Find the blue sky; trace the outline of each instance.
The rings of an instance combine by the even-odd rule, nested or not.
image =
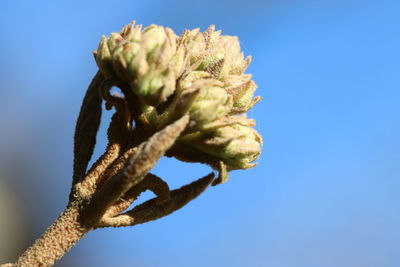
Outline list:
[[[1,5],[0,29],[2,57],[0,61],[0,126],[0,170],[8,174],[10,188],[21,195],[21,205],[32,213],[25,232],[34,231],[23,246],[27,245],[54,220],[64,207],[69,189],[71,172],[73,127],[85,89],[97,69],[91,51],[96,49],[101,35],[116,31],[134,19],[145,25],[155,23],[170,27],[179,33],[185,28],[206,27],[213,23],[226,34],[239,36],[244,54],[254,56],[249,71],[258,85],[257,94],[264,99],[248,114],[257,120],[257,128],[264,138],[263,154],[256,169],[232,172],[230,181],[222,186],[211,188],[191,204],[167,218],[132,228],[99,230],[91,233],[60,261],[60,266],[225,266],[314,267],[400,267],[400,90],[400,2],[392,0],[373,1],[311,0],[184,1],[180,0],[164,1],[21,1],[2,0]],[[206,166],[180,163],[172,159],[163,159],[154,171],[176,187],[206,174],[209,170]],[[100,154],[105,144],[105,128],[103,124],[96,156]]]

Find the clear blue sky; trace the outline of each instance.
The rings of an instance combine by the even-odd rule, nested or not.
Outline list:
[[[161,267],[194,266],[343,267],[400,267],[400,18],[400,2],[395,0],[324,0],[230,0],[189,2],[181,0],[88,1],[66,0],[54,1],[2,0],[0,4],[0,52],[0,166],[11,177],[17,192],[23,195],[23,206],[41,218],[32,216],[32,227],[38,236],[64,208],[71,180],[73,127],[85,89],[97,69],[91,51],[96,49],[101,35],[116,31],[134,19],[145,25],[155,23],[170,27],[179,33],[185,28],[206,27],[213,23],[225,33],[239,36],[245,54],[254,56],[249,70],[258,85],[257,94],[264,98],[249,115],[256,119],[265,143],[258,167],[248,171],[234,171],[229,182],[209,190],[182,210],[164,219],[133,228],[99,230],[91,233],[62,260],[59,266],[122,266]],[[165,159],[154,170],[175,188],[208,172],[208,167]],[[99,146],[105,146],[103,126]]]

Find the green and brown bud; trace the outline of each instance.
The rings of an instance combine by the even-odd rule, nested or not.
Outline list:
[[[188,50],[189,61],[192,69],[198,73],[208,73],[211,78],[224,82],[222,86],[233,98],[233,105],[230,114],[239,114],[247,111],[259,101],[259,97],[253,98],[256,85],[251,79],[251,75],[243,74],[251,61],[251,57],[244,58],[244,56],[240,49],[240,45],[237,37],[233,36],[221,35],[221,31],[215,31],[215,26],[210,26],[205,32],[201,32],[197,29],[190,31],[185,31],[178,40],[178,43],[183,44]]]
[[[217,80],[211,78],[202,76],[203,73],[194,71],[187,78],[180,82],[180,86],[177,91],[174,101],[159,117],[158,121],[161,126],[175,120],[185,114],[189,114],[191,119],[192,130],[201,128],[207,124],[215,121],[227,115],[231,112],[233,104],[233,97],[226,92],[222,87],[223,83]],[[194,79],[194,81],[190,81],[192,76],[200,76],[204,78]]]
[[[257,87],[255,83],[251,78],[251,74],[243,74],[239,75],[229,75],[226,80],[224,89],[226,90],[228,94],[232,96],[233,100],[233,106],[230,114],[236,114],[243,113],[247,111],[253,107],[260,99],[260,97],[254,97],[254,93]]]
[[[237,36],[221,35],[221,31],[215,31],[215,26],[210,26],[205,32],[201,32],[197,29],[190,31],[189,30],[185,31],[179,39],[178,42],[184,44],[190,51],[190,64],[195,67],[196,70],[201,70],[209,72],[216,78],[220,80],[225,80],[228,75],[238,75],[244,72],[251,61],[251,57],[244,58],[244,56],[240,49],[240,45]]]
[[[230,116],[214,122],[207,125],[200,131],[188,134],[180,138],[178,142],[183,146],[198,150],[201,152],[209,155],[215,159],[222,161],[226,166],[228,170],[243,169],[253,168],[256,164],[252,162],[257,159],[261,152],[262,138],[251,126],[254,126],[254,121],[242,117]]]
[[[233,103],[232,98],[222,87],[222,83],[216,80],[212,79],[200,79],[193,82],[187,91],[198,91],[197,96],[191,104],[188,111],[190,116],[197,124],[202,125],[212,122],[228,114],[232,108]]]
[[[184,51],[183,47],[177,47],[177,37],[171,29],[155,25],[152,25],[142,30],[141,25],[136,26],[132,23],[122,29],[121,33],[113,33],[107,38],[103,36],[98,49],[95,53],[96,62],[102,72],[108,79],[112,80],[121,81],[129,85],[130,89],[146,104],[153,105],[157,105],[165,100],[175,92],[176,81],[181,74],[184,68]]]

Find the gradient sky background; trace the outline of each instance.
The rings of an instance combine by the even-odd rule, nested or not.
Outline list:
[[[73,128],[85,90],[97,68],[91,53],[96,48],[101,35],[116,31],[134,19],[145,25],[155,23],[170,27],[179,33],[185,28],[206,27],[213,23],[226,34],[239,36],[245,54],[254,56],[249,70],[259,87],[256,93],[264,98],[249,115],[258,121],[257,127],[265,141],[258,167],[248,171],[234,171],[228,183],[209,190],[183,209],[161,220],[132,228],[99,230],[89,234],[55,266],[139,266],[143,267],[210,266],[327,267],[400,267],[400,0],[297,0],[228,0],[191,2],[182,0],[87,1],[67,0],[54,1],[2,0],[0,4],[0,52],[0,191],[9,193],[9,198],[0,200],[0,244],[12,235],[16,239],[0,253],[0,262],[12,261],[45,230],[64,208],[71,181]],[[163,159],[154,171],[170,182],[171,187],[177,187],[210,172],[206,166],[179,163],[172,159]],[[96,156],[100,155],[105,145],[105,127],[102,127]]]

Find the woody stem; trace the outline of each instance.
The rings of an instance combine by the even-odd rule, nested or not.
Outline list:
[[[72,202],[66,209],[50,227],[46,231],[41,237],[36,240],[34,244],[25,251],[19,258],[13,266],[17,267],[34,266],[51,266],[65,254],[69,251],[71,247],[75,245],[90,229],[83,226],[79,221],[79,211],[77,202]]]

